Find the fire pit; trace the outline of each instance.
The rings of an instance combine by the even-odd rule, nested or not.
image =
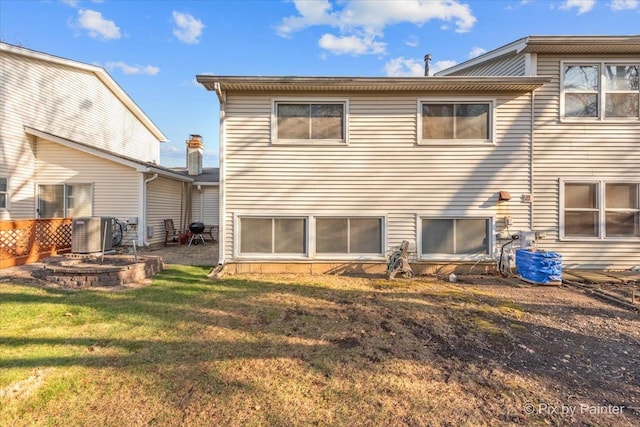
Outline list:
[[[108,255],[104,257],[104,261],[99,257],[87,255],[69,254],[61,256],[53,257],[45,261],[44,267],[33,272],[33,276],[66,287],[78,287],[82,288],[93,287],[104,287],[119,286],[131,283],[135,283],[151,277],[163,269],[163,263],[160,257],[152,256],[138,257],[136,262],[135,256],[123,255]]]

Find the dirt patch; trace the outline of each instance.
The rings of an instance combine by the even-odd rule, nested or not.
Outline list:
[[[0,389],[0,400],[7,400],[22,399],[28,397],[44,383],[45,377],[52,371],[51,367],[47,369],[36,369],[32,375],[25,379],[11,384],[4,388]]]

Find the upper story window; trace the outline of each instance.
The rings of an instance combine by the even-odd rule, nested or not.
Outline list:
[[[436,143],[447,143],[456,142],[460,143],[493,142],[493,102],[487,101],[438,101],[424,100],[419,103],[421,125],[419,129],[419,143],[425,144]]]
[[[9,204],[9,179],[5,177],[0,177],[0,209],[7,209]]]
[[[640,115],[640,99],[639,78],[640,64],[632,64],[599,62],[599,63],[563,64],[563,80],[562,84],[564,104],[563,117],[568,118],[619,119],[638,119]]]
[[[280,143],[346,143],[346,101],[315,101],[311,102],[282,100],[274,102],[274,122],[273,142]]]

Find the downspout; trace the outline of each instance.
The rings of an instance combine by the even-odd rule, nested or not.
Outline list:
[[[147,216],[147,204],[148,202],[147,197],[148,193],[147,189],[147,185],[158,178],[158,174],[156,173],[150,178],[145,180],[143,184],[143,193],[142,197],[143,203],[143,225],[142,229],[143,235],[143,244],[146,248],[150,245],[147,239],[148,234],[147,231],[147,223],[148,225]]]
[[[530,174],[529,193],[531,196],[531,202],[529,203],[530,219],[530,225],[529,230],[534,230],[534,205],[535,201],[534,190],[534,155],[535,151],[534,147],[535,137],[535,90],[531,90],[531,103],[530,107],[531,111],[530,126],[530,145],[529,162]]]
[[[199,221],[203,222],[204,224],[204,192],[201,185],[197,185],[197,188],[200,193],[200,204]]]
[[[219,131],[219,242],[219,257],[218,264],[221,266],[226,263],[226,250],[225,246],[226,236],[226,184],[226,164],[225,129],[226,107],[226,92],[221,91],[220,82],[215,82],[215,91],[218,96],[220,104]]]

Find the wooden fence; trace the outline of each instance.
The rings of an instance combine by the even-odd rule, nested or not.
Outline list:
[[[72,222],[71,218],[55,218],[50,219],[5,220],[0,222],[0,268],[2,268],[34,262],[46,257],[71,251]]]

